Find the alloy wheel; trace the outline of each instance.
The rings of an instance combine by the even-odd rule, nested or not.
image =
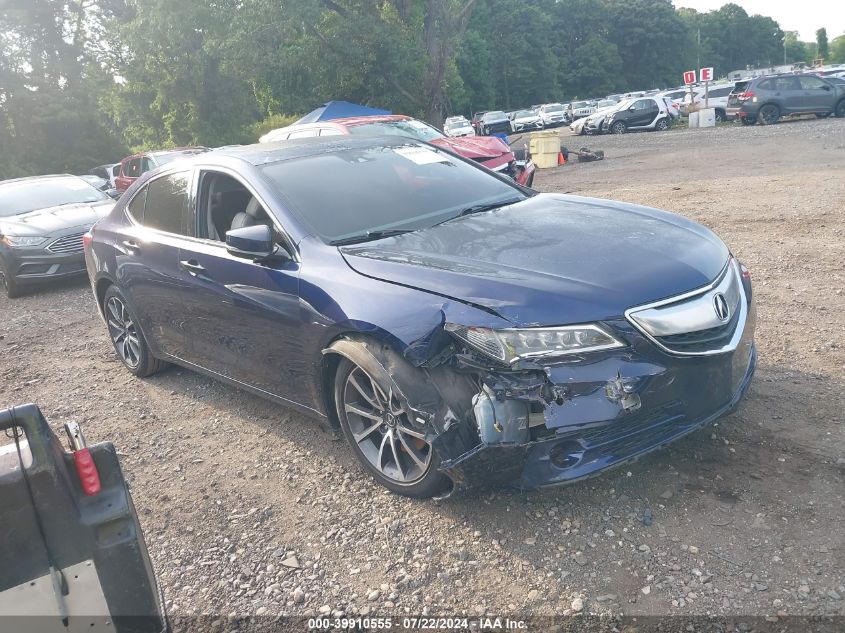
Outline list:
[[[124,303],[117,297],[111,296],[106,303],[106,312],[108,328],[116,351],[127,366],[134,368],[139,365],[141,352],[139,336],[135,325]]]
[[[422,432],[411,428],[407,413],[391,389],[386,393],[379,384],[362,369],[356,365],[348,376],[342,391],[342,406],[350,430],[358,449],[367,461],[385,477],[400,485],[409,485],[423,478],[427,473],[432,457],[432,449]]]
[[[656,123],[656,129],[659,131],[665,131],[669,128],[668,122],[664,119],[662,119]]]
[[[625,133],[626,129],[626,128],[625,124],[621,122],[617,122],[612,125],[611,130],[614,134],[620,134]]]
[[[841,118],[845,117],[845,99],[843,99],[836,105],[835,116]]]
[[[777,107],[772,105],[765,105],[760,111],[760,118],[762,123],[766,125],[771,125],[776,123],[780,117],[780,113]]]

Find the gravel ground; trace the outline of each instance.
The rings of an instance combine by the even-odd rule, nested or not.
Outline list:
[[[409,500],[388,493],[367,478],[342,441],[307,418],[178,367],[146,380],[133,379],[117,362],[84,280],[42,290],[12,302],[0,296],[0,404],[38,403],[57,428],[68,419],[82,422],[90,441],[110,440],[118,447],[171,615],[321,614],[630,614],[845,615],[843,528],[845,385],[845,120],[812,120],[749,128],[737,126],[564,140],[571,148],[586,145],[607,152],[605,162],[567,165],[537,174],[537,189],[620,199],[675,210],[715,229],[751,270],[758,303],[759,369],[747,398],[737,413],[635,464],[573,486],[531,494],[494,491],[438,502]]]

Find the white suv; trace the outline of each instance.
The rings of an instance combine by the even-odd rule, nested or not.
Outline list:
[[[724,82],[711,84],[708,89],[706,102],[708,107],[715,108],[716,121],[727,121],[729,117],[726,111],[728,106],[728,97],[736,84],[733,82],[728,83]],[[688,115],[693,103],[697,109],[705,108],[705,88],[703,84],[694,85],[692,97],[688,90],[685,95],[681,108],[682,114]]]
[[[565,120],[565,109],[563,105],[559,103],[552,103],[548,104],[545,104],[540,107],[538,113],[543,123],[543,127],[554,127],[564,124]]]

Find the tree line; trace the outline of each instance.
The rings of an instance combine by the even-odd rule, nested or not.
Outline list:
[[[506,109],[632,90],[676,86],[683,70],[714,65],[718,76],[737,69],[824,58],[845,63],[845,35],[830,41],[822,28],[815,43],[804,43],[769,17],[749,14],[735,3],[704,13],[674,7],[670,0],[239,0],[0,0],[0,178],[60,171],[83,172],[97,164],[118,160],[132,150],[189,145],[213,146],[254,141],[261,132],[289,122],[327,100],[344,99],[418,116],[438,125],[446,115],[494,108]]]

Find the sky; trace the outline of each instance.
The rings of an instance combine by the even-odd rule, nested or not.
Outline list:
[[[776,20],[784,31],[798,31],[801,41],[815,41],[815,31],[822,27],[826,28],[829,41],[845,32],[845,1],[840,0],[679,0],[674,0],[675,6],[692,8],[702,12],[717,9],[731,1],[743,7],[749,15],[759,14],[771,17]]]

